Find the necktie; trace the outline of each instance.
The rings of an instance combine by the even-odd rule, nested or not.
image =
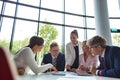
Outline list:
[[[56,58],[57,60],[56,56],[54,59],[53,57],[52,63],[55,67],[56,65]]]
[[[103,57],[99,56],[100,61],[104,68],[105,69],[107,69],[105,61]]]

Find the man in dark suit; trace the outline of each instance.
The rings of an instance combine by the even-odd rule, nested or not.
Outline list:
[[[54,43],[51,43],[50,48],[50,52],[44,55],[43,59],[41,64],[43,65],[44,64],[51,63],[55,66],[58,71],[64,71],[65,67],[65,55],[63,53],[59,52],[59,47],[57,43],[56,42],[52,42]]]
[[[91,73],[96,75],[101,76],[111,77],[120,78],[120,47],[114,46],[110,46],[106,45],[106,41],[105,38],[104,38],[100,36],[94,36],[94,37],[88,40],[87,44],[90,48],[91,53],[95,55],[99,55],[100,66],[98,68],[94,67],[91,67],[90,70]]]

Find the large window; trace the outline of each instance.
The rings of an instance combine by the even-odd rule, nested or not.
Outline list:
[[[65,24],[68,25],[79,26],[77,27],[81,26],[79,27],[84,27],[83,22],[83,17],[79,16],[71,15],[67,15],[66,13],[65,18]]]
[[[78,14],[83,14],[84,11],[82,10],[84,10],[84,6],[83,1],[85,0],[75,0],[77,1],[73,0],[65,0],[65,12],[68,12]]]
[[[16,4],[9,3],[5,3],[5,10],[4,15],[13,16],[15,15],[15,12]]]
[[[28,19],[34,20],[38,20],[38,18],[39,12],[38,14],[39,10],[38,9],[30,7],[18,5],[17,17]]]
[[[12,32],[12,28],[14,19],[8,18],[4,17],[6,18],[3,18],[1,31],[0,32],[0,45],[1,45],[5,46],[9,48],[10,41]],[[7,43],[9,44],[6,44]]]
[[[8,47],[14,53],[19,49],[24,46],[28,44],[28,40],[31,36],[36,35],[38,35],[39,37],[40,32],[39,32],[42,26],[51,26],[55,27],[58,32],[56,39],[52,40],[58,42],[61,48],[61,52],[62,50],[64,53],[65,46],[70,40],[70,32],[75,29],[77,30],[79,34],[79,39],[77,40],[82,41],[88,39],[95,35],[96,35],[95,27],[94,8],[94,0],[10,0],[2,1],[0,0],[0,45],[2,45]],[[120,26],[119,21],[120,23],[120,11],[118,3],[118,0],[107,0],[108,4],[108,9],[110,21],[110,27],[113,28],[119,28]],[[119,34],[114,33],[114,36],[112,32],[112,38],[117,35],[117,41],[115,41],[113,40],[113,44],[120,46],[120,45],[115,43],[116,42],[117,42],[119,38]]]
[[[40,15],[40,20],[42,21],[49,22],[62,24],[63,22],[63,14],[61,13],[49,11],[45,10],[41,10]]]
[[[108,2],[108,6],[109,16],[112,17],[120,17],[120,12],[118,0],[107,0]]]
[[[110,28],[113,28],[120,29],[120,23],[119,25],[120,19],[120,10],[118,1],[120,0],[107,0],[108,4],[108,9],[110,20],[109,19],[110,23]],[[120,42],[119,38],[120,40],[120,34],[118,33],[111,33],[112,39],[112,44],[118,46],[120,46],[119,42]]]
[[[64,1],[63,3],[64,0],[41,0],[41,7],[49,9],[56,10],[63,11],[63,10],[64,6],[63,8],[64,3],[63,5]]]

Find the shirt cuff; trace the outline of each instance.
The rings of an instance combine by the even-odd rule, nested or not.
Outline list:
[[[98,75],[99,70],[96,70],[96,75]]]

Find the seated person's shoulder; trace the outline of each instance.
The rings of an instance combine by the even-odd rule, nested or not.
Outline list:
[[[60,57],[65,58],[65,54],[63,53],[59,53],[59,55]]]
[[[31,55],[32,57],[33,53],[32,49],[28,47],[25,47],[21,49],[16,53],[16,55],[14,56],[24,58],[29,58]],[[28,56],[29,56],[29,57],[28,57]]]
[[[61,52],[59,52],[59,54],[64,56],[65,54]]]
[[[31,52],[31,48],[29,47],[25,47],[21,50],[30,50]]]
[[[46,53],[45,52],[44,57],[52,55],[50,53]]]
[[[68,46],[72,44],[71,42],[70,42],[65,45]]]
[[[30,47],[25,47],[21,49],[20,49],[18,53],[21,52],[28,51],[32,51]]]
[[[84,55],[82,52],[79,56],[79,57],[83,57]]]

